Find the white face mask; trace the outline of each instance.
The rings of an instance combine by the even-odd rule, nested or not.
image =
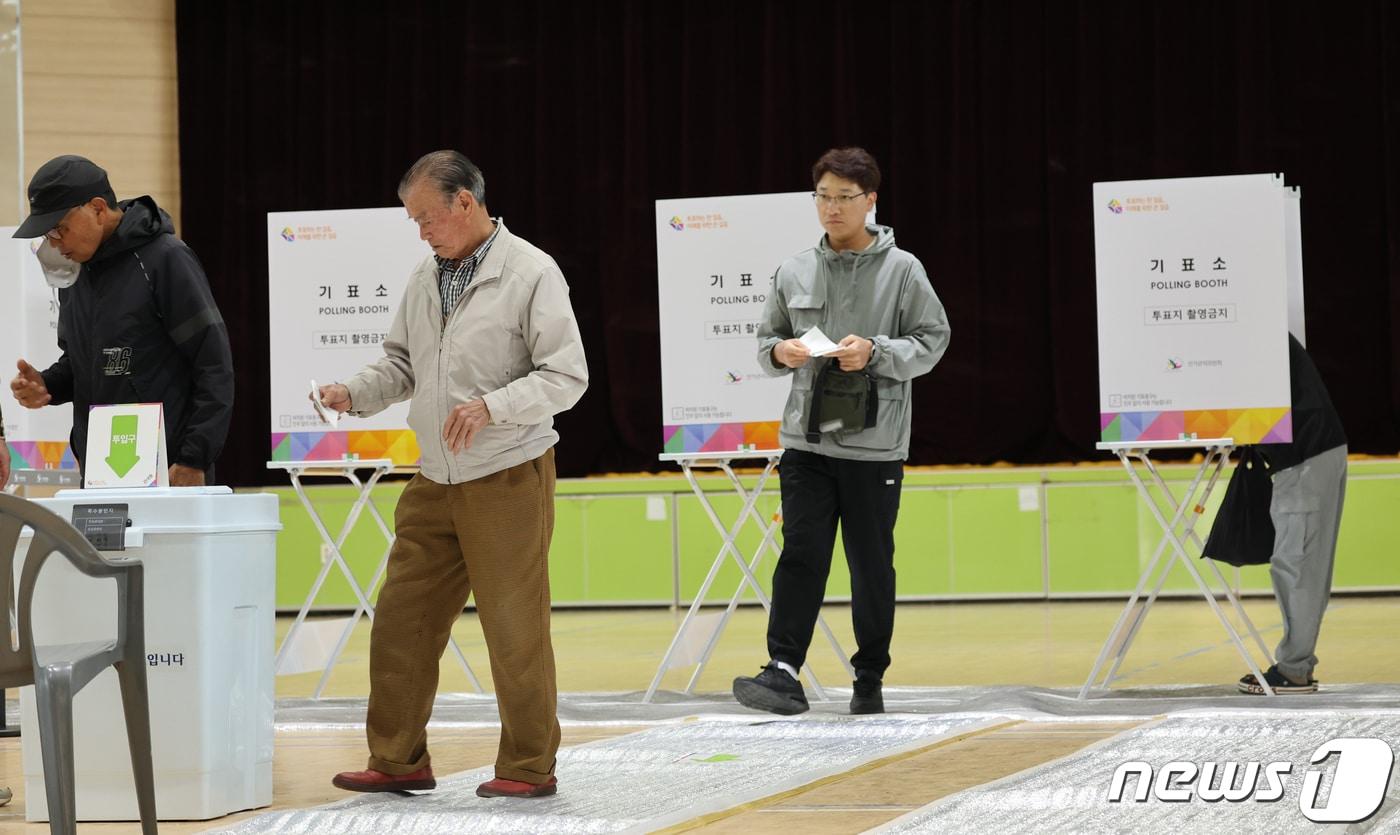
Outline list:
[[[77,281],[81,268],[80,264],[65,257],[55,248],[50,240],[46,236],[35,251],[35,255],[40,263],[47,283],[57,289],[69,288]]]

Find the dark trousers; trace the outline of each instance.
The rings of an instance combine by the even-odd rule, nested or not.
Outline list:
[[[895,606],[894,532],[903,475],[903,461],[870,462],[847,460],[791,449],[784,452],[780,465],[784,546],[773,577],[768,643],[770,657],[800,669],[805,660],[826,588],[839,520],[851,581],[853,625],[858,648],[851,661],[857,671],[881,677],[889,665]]]

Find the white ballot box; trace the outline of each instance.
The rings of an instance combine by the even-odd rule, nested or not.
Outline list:
[[[227,486],[99,490],[65,490],[38,502],[67,520],[105,513],[107,537],[115,537],[110,517],[122,512],[131,520],[123,528],[125,550],[103,550],[107,559],[138,559],[144,564],[145,636],[157,814],[160,819],[207,819],[272,803],[274,679],[273,666],[276,533],[280,530],[277,497],[271,494],[233,494]],[[84,820],[139,820],[117,676],[110,667],[78,693],[73,704],[77,818]],[[38,645],[111,639],[116,633],[116,585],[84,576],[56,554],[42,567],[34,594],[33,637]],[[37,716],[32,686],[21,691],[26,820],[48,820]]]

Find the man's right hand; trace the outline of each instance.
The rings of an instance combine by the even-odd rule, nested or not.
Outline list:
[[[777,343],[772,350],[772,356],[778,364],[791,368],[799,368],[806,364],[811,358],[810,349],[799,339],[793,338]]]
[[[342,384],[331,384],[318,387],[318,392],[322,405],[339,413],[348,412],[352,407],[351,396],[347,387]]]
[[[13,393],[17,401],[22,405],[31,409],[38,409],[48,404],[52,399],[40,372],[21,358],[17,363],[18,373],[10,384]]]

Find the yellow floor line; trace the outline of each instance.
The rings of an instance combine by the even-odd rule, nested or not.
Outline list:
[[[760,814],[767,813],[793,813],[838,812],[844,813],[853,812],[906,812],[921,808],[921,805],[897,805],[885,804],[853,805],[841,805],[823,806],[815,805],[805,806],[795,805],[778,808],[762,808],[753,811]]]
[[[818,788],[887,766],[939,748],[956,744],[971,738],[1003,730],[1022,724],[1025,720],[1015,720],[959,734],[919,748],[870,761],[847,771],[817,779],[804,785],[720,811],[701,816],[665,829],[658,830],[659,833],[680,833],[708,825],[744,812],[757,810],[814,790]]]

